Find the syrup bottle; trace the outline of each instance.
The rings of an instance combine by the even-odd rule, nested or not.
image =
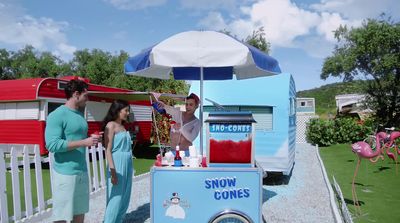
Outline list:
[[[174,166],[183,166],[182,162],[182,158],[180,156],[179,146],[176,146],[176,149],[174,161]]]
[[[156,111],[163,115],[166,114],[166,110],[163,108],[159,108],[158,102],[153,102],[155,103],[152,103],[153,108],[157,110]]]

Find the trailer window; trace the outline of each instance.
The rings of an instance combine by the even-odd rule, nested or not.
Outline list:
[[[48,110],[47,115],[48,115],[55,110],[60,106],[65,104],[66,103],[52,102],[48,102]],[[85,110],[85,107],[81,108],[78,108],[78,110],[84,114]]]
[[[67,85],[68,82],[62,81],[58,81],[58,90],[64,90]]]
[[[248,111],[252,113],[254,118],[257,123],[255,125],[255,129],[261,131],[272,131],[273,129],[273,107],[271,106],[240,106],[240,111]]]
[[[295,115],[296,111],[296,99],[292,97],[290,98],[289,99],[289,115],[291,116]]]
[[[65,103],[58,103],[52,102],[48,102],[48,114],[49,114],[59,107],[60,106],[64,104]]]
[[[100,122],[103,120],[107,113],[110,107],[111,103],[103,102],[92,101],[88,101],[86,104],[87,116],[87,120],[90,121]]]
[[[26,102],[4,103],[0,103],[0,120],[37,120],[39,117],[39,102],[35,101],[36,102]]]

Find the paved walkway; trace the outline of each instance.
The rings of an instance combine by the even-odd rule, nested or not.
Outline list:
[[[132,187],[131,201],[127,211],[127,215],[124,222],[141,223],[146,222],[150,222],[150,174],[146,174],[136,178],[135,177]],[[90,201],[90,210],[86,217],[85,222],[94,223],[102,222],[104,214],[106,200],[105,195],[105,191],[101,191],[95,198]]]
[[[309,223],[316,222],[322,222],[326,223],[335,222],[332,212],[328,190],[326,185],[318,158],[317,152],[315,147],[310,145],[298,144],[296,153],[295,165],[291,177],[281,177],[265,180],[263,187],[263,203],[262,207],[263,217],[267,223],[280,222],[305,222]],[[148,174],[135,179],[132,188],[132,197],[126,218],[124,222],[141,223],[146,222],[150,222],[150,179]],[[105,195],[103,191],[90,201],[90,212],[86,215],[85,222],[94,222],[92,223],[102,222],[105,208]]]
[[[295,165],[291,176],[281,178],[276,181],[270,180],[263,187],[267,198],[262,207],[264,219],[268,222],[292,222],[305,223],[322,222],[326,223],[335,222],[334,216],[332,211],[328,189],[325,182],[318,156],[316,147],[305,144],[297,144],[295,161]]]

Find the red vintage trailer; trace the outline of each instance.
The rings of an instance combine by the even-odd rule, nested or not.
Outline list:
[[[59,106],[65,103],[64,87],[68,81],[74,78],[78,78],[82,79],[89,84],[89,91],[94,92],[134,92],[130,90],[91,84],[88,79],[71,76],[60,78],[41,78],[10,80],[4,80],[0,81],[0,144],[38,144],[42,155],[48,153],[45,147],[44,134],[47,116]],[[139,143],[149,142],[150,140],[152,121],[152,112],[150,100],[137,100],[130,101],[134,116],[133,122],[129,127],[136,132],[136,138]],[[104,98],[97,96],[89,96],[89,100],[85,109],[84,114],[89,126],[88,135],[100,129],[102,121],[111,103],[112,99]]]

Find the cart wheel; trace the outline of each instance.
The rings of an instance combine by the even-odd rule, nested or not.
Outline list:
[[[253,221],[245,214],[239,211],[231,210],[226,210],[224,211],[219,213],[212,217],[209,223],[253,223]]]

